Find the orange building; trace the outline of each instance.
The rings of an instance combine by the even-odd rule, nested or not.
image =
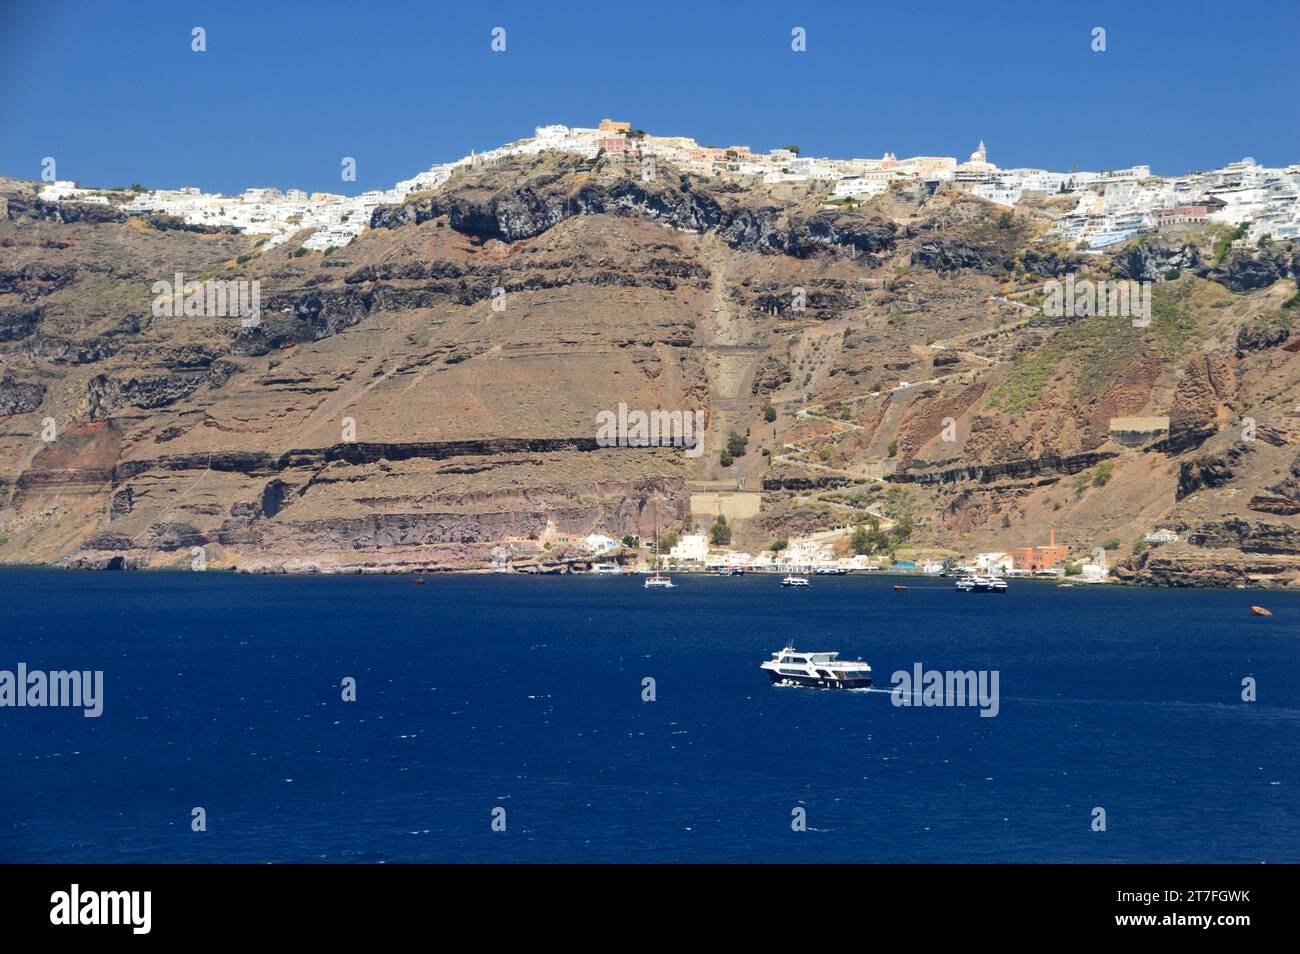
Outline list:
[[[1009,551],[1012,559],[1014,569],[1033,571],[1041,569],[1050,569],[1066,560],[1068,553],[1067,548],[1055,546],[1054,527],[1050,532],[1049,545],[1032,547],[1016,548]]]

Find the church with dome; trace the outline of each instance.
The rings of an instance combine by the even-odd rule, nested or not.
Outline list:
[[[979,172],[996,170],[996,166],[988,161],[985,143],[981,140],[977,148],[970,156],[967,162],[960,164],[957,168],[962,171]]]

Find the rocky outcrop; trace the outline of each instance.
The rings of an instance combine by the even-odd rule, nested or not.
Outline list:
[[[15,380],[11,374],[5,374],[0,380],[0,417],[32,411],[40,407],[46,390],[45,386],[38,382],[23,382]]]
[[[1192,272],[1200,267],[1201,261],[1198,249],[1189,243],[1172,248],[1162,240],[1142,241],[1122,249],[1111,259],[1111,269],[1118,277],[1130,280],[1155,282],[1164,280],[1171,270]]]
[[[750,387],[753,395],[774,392],[792,380],[792,374],[790,368],[775,358],[768,356],[761,364]]]
[[[1300,251],[1287,249],[1280,246],[1269,246],[1262,248],[1248,249],[1244,248],[1231,250],[1221,263],[1208,270],[1206,277],[1223,285],[1233,292],[1242,293],[1269,287],[1282,278],[1300,276]]]
[[[0,306],[0,342],[19,340],[31,336],[37,328],[41,318],[41,307],[18,305],[16,306]]]
[[[1080,255],[1053,249],[1045,251],[1029,249],[1020,254],[1019,260],[1020,267],[1028,273],[1040,276],[1045,279],[1059,278],[1073,272],[1077,272],[1087,264],[1086,259]]]
[[[1238,358],[1243,358],[1249,353],[1278,347],[1287,342],[1291,335],[1283,323],[1262,316],[1239,328],[1236,341],[1236,354]]]
[[[1113,568],[1112,573],[1122,581],[1144,585],[1205,588],[1248,587],[1289,588],[1300,582],[1300,556],[1247,554],[1237,550],[1197,550],[1179,545],[1158,547]]]
[[[1203,489],[1223,487],[1234,479],[1241,461],[1252,449],[1249,444],[1235,443],[1217,453],[1204,453],[1180,464],[1176,495],[1176,499],[1181,500]]]
[[[714,231],[735,248],[805,257],[818,251],[842,247],[868,255],[892,248],[897,229],[889,220],[827,211],[804,216],[781,208],[722,205],[714,195],[685,176],[662,175],[652,184],[628,176],[612,182],[590,180],[576,185],[569,174],[577,163],[560,161],[559,167],[526,177],[522,183],[510,182],[499,187],[451,188],[396,206],[382,206],[371,215],[371,228],[392,229],[445,217],[452,229],[477,238],[513,242],[536,237],[570,218],[603,214],[626,214],[695,232]]]
[[[1004,480],[1024,480],[1047,475],[1070,475],[1078,473],[1119,455],[1112,452],[1089,452],[1065,456],[1048,453],[1036,458],[1015,460],[984,464],[969,464],[931,469],[923,469],[924,461],[912,461],[909,469],[896,473],[891,479],[895,481],[921,484],[982,483]]]
[[[1237,384],[1233,370],[1222,356],[1211,353],[1204,353],[1192,357],[1187,363],[1176,387],[1169,414],[1171,438],[1182,433],[1196,430],[1227,416],[1235,400]]]
[[[1288,497],[1265,495],[1256,495],[1251,498],[1248,506],[1253,511],[1280,516],[1293,516],[1300,515],[1300,501]]]
[[[981,246],[959,237],[936,237],[918,240],[911,256],[912,263],[942,273],[952,273],[964,270],[974,270],[988,275],[1009,270],[1014,266],[1014,260],[1003,248],[992,246]]]
[[[1300,530],[1290,525],[1236,518],[1205,523],[1188,532],[1185,538],[1188,543],[1200,547],[1213,549],[1232,548],[1251,553],[1282,554],[1300,555]]]
[[[162,407],[188,396],[205,383],[207,376],[205,371],[193,371],[188,373],[144,378],[132,376],[122,379],[97,374],[88,384],[84,401],[86,418],[91,421],[102,421],[114,412],[124,407],[157,408]]]
[[[63,224],[78,223],[90,223],[95,224],[125,222],[126,215],[111,205],[91,203],[63,202],[47,202],[37,199],[30,210],[35,218],[46,220]]]

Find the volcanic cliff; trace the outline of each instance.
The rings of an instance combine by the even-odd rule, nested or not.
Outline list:
[[[268,251],[255,236],[129,217],[113,206],[42,203],[32,183],[0,179],[0,562],[48,562],[77,567],[234,566],[244,570],[382,571],[481,568],[507,557],[523,568],[563,567],[569,541],[596,531],[617,538],[683,525],[695,501],[759,493],[760,510],[733,522],[733,545],[753,551],[785,537],[864,522],[909,525],[908,547],[968,553],[1046,543],[1049,529],[1080,558],[1101,547],[1120,576],[1138,582],[1202,585],[1300,585],[1300,346],[1293,330],[1300,251],[1290,243],[1228,247],[1212,229],[1134,242],[1101,257],[1046,243],[1047,211],[1004,209],[957,192],[892,191],[862,204],[829,203],[825,185],[740,183],[691,177],[664,166],[647,182],[638,167],[548,154],[463,172],[438,189],[380,209],[353,244],[321,254],[300,248],[307,233]],[[1151,282],[1151,323],[1114,317],[1044,318],[1044,282],[1069,276]],[[709,428],[699,457],[682,447],[608,446],[597,438],[597,415],[620,408],[705,411]],[[154,285],[179,273],[190,279],[259,281],[260,318],[156,315]],[[1148,548],[1141,538],[1158,526],[1178,533],[1179,541]]]

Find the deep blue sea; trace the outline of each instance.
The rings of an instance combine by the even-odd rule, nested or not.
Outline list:
[[[1300,594],[1054,586],[1014,580],[1008,595],[959,594],[942,580],[814,577],[808,590],[781,589],[776,576],[678,577],[673,591],[643,591],[640,578],[428,577],[309,577],[0,570],[0,669],[104,670],[104,714],[89,720],[77,709],[0,708],[0,861],[117,862],[721,861],[788,862],[1300,862]],[[919,663],[926,669],[998,671],[1001,711],[987,719],[975,708],[894,706],[889,676]],[[758,665],[791,638],[799,648],[868,659],[883,691],[844,692],[772,687]],[[1256,679],[1258,702],[1241,701],[1243,678]],[[207,831],[191,831],[192,808],[205,809]],[[341,700],[344,677],[356,679],[356,702]],[[805,809],[807,831],[792,831],[793,809]],[[656,701],[642,701],[644,677],[655,679]],[[1095,807],[1105,808],[1106,831],[1092,831]],[[506,831],[491,830],[495,808],[505,808]],[[1268,620],[1249,615],[1256,602],[1274,611]]]

